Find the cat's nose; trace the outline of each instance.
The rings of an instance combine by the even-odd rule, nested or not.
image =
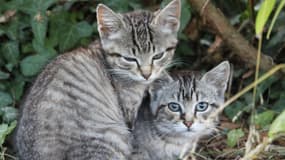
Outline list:
[[[141,73],[143,77],[147,80],[148,80],[152,73],[151,72],[151,67],[142,67],[141,69]]]
[[[183,121],[184,125],[188,128],[190,128],[192,126],[193,122],[191,121]]]

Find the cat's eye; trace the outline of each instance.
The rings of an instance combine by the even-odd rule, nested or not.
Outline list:
[[[122,55],[118,53],[114,53],[116,52],[108,54],[113,57],[122,57]]]
[[[131,62],[137,62],[137,59],[136,58],[126,57],[123,56],[124,60]]]
[[[195,111],[199,112],[203,112],[207,110],[209,105],[207,102],[200,102],[198,103],[197,103],[195,107]]]
[[[177,103],[172,102],[168,104],[169,111],[170,110],[173,112],[180,112],[181,110],[181,106]]]
[[[164,53],[165,52],[161,52],[161,53],[155,55],[155,57],[154,55],[152,59],[155,60],[161,59],[163,57]]]

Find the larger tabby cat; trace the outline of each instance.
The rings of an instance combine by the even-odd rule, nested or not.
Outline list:
[[[224,102],[224,95],[230,75],[230,67],[228,62],[223,62],[200,78],[192,74],[181,74],[173,76],[173,80],[169,80],[168,82],[161,82],[155,83],[150,91],[150,104],[146,104],[140,109],[138,118],[134,130],[135,137],[133,142],[134,146],[133,160],[173,160],[184,157],[193,147],[194,144],[203,136],[211,134],[215,129],[218,122],[218,117],[211,115]]]
[[[176,35],[179,27],[180,11],[180,0],[173,0],[163,9],[155,14],[147,11],[139,11],[123,14],[118,14],[102,4],[98,4],[97,11],[98,28],[102,44],[95,42],[87,48],[81,48],[62,55],[58,57],[48,65],[38,77],[31,88],[22,105],[22,112],[19,122],[16,135],[16,143],[21,160],[85,160],[89,159],[98,160],[126,160],[131,151],[129,129],[126,122],[131,125],[135,118],[146,87],[159,76],[171,61],[177,41]]]

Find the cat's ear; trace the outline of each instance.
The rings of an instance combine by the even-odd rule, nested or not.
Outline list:
[[[120,15],[116,13],[106,6],[102,4],[99,4],[96,9],[97,17],[98,31],[100,35],[101,39],[102,38],[112,39],[122,28],[123,26],[124,28],[124,24],[122,20]]]
[[[157,13],[154,15],[156,15],[153,21],[152,20],[152,24],[156,25],[160,27],[162,32],[169,33],[177,33],[179,29],[180,23],[181,5],[181,0],[173,0],[164,8]]]
[[[229,83],[230,78],[231,74],[231,70],[230,65],[228,61],[224,61],[214,68],[206,73],[202,78],[201,81],[203,81],[207,84],[211,85],[215,87],[217,92],[220,96],[224,96],[224,94],[227,88],[227,86]]]
[[[159,78],[158,78],[153,82],[152,83],[149,89],[149,90],[153,90],[154,91],[162,88],[164,87],[168,85],[166,84],[169,84],[174,81],[172,77],[167,73],[166,72],[162,72]]]
[[[155,115],[157,114],[157,110],[160,105],[163,100],[164,102],[166,97],[170,97],[170,94],[174,92],[178,87],[176,86],[179,86],[179,82],[174,80],[169,76],[167,77],[165,77],[162,81],[158,82],[158,81],[152,84],[153,85],[149,88],[150,102],[150,108],[153,115]]]

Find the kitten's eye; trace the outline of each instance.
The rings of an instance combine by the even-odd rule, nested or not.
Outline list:
[[[198,102],[200,103],[196,104],[195,109],[195,111],[199,112],[203,112],[207,110],[209,104],[206,102]]]
[[[161,59],[163,57],[164,53],[165,52],[161,52],[161,53],[155,55],[155,57],[154,55],[152,59],[155,60]]]
[[[177,103],[172,102],[168,104],[169,111],[170,110],[173,112],[180,112],[181,110],[181,106]]]
[[[133,62],[137,62],[136,58],[126,57],[123,56],[123,57],[126,61]]]

